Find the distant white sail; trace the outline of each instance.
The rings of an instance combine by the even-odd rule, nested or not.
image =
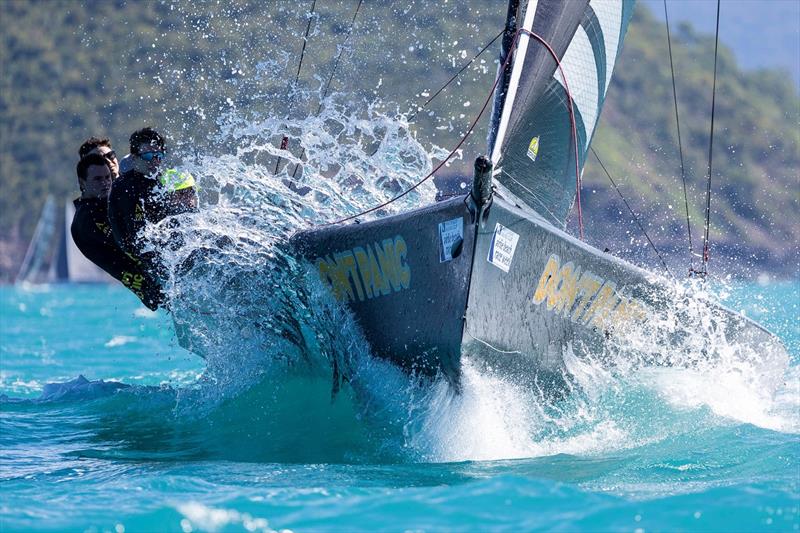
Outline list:
[[[52,195],[48,195],[32,238],[16,279],[16,283],[44,284],[49,283],[109,283],[114,279],[86,258],[77,247],[72,238],[70,228],[74,213],[74,207],[70,201],[65,202],[64,219],[57,216],[58,207]]]
[[[50,263],[52,259],[52,253],[56,224],[56,204],[52,195],[47,196],[43,208],[16,279],[16,283],[50,283]]]
[[[64,232],[64,260],[66,267],[66,272],[65,281],[77,283],[109,283],[114,281],[112,277],[96,265],[86,258],[78,248],[73,239],[70,230],[75,210],[72,202],[67,201],[65,205]]]

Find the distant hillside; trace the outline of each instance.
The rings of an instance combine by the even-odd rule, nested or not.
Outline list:
[[[108,134],[122,153],[130,131],[147,124],[166,131],[178,153],[230,150],[213,142],[219,115],[232,108],[284,114],[289,107],[281,99],[295,74],[310,2],[274,3],[227,2],[223,5],[173,1],[148,10],[133,2],[64,3],[54,10],[52,2],[5,1],[0,19],[0,257],[0,280],[12,279],[48,191],[63,199],[77,194],[74,171],[79,143],[90,134]],[[779,71],[742,72],[728,49],[722,47],[719,67],[712,230],[712,264],[751,262],[777,273],[797,274],[799,144],[800,101],[789,77]],[[676,268],[686,266],[685,229],[668,58],[663,26],[640,5],[636,12],[593,145]],[[357,101],[382,97],[388,110],[407,110],[419,105],[501,29],[504,12],[481,3],[408,1],[387,7],[364,2],[344,52],[333,87]],[[685,154],[689,170],[689,201],[698,252],[707,154],[713,38],[684,27],[673,39]],[[416,118],[413,126],[419,138],[452,148],[485,97],[495,74],[496,46]],[[652,261],[628,215],[592,157],[586,167],[584,204],[590,241],[638,261]],[[300,79],[301,87],[316,88],[327,76],[347,34],[356,2],[317,4]],[[474,156],[486,150],[481,132],[464,145],[463,159],[451,166],[450,173],[468,173]],[[313,112],[313,103],[291,108],[294,114]]]
[[[800,87],[800,2],[793,0],[738,0],[722,2],[720,12],[720,40],[732,49],[742,67],[749,70],[765,68],[778,68],[786,70],[792,77],[796,88]],[[699,32],[715,32],[717,0],[667,0],[670,22],[676,27],[682,22],[692,23]],[[637,0],[653,12],[659,20],[664,21],[663,0]]]
[[[728,48],[721,47],[718,68],[712,190],[711,243],[711,270],[729,267],[739,271],[751,265],[787,275],[798,275],[800,173],[800,100],[789,78],[777,71],[741,71]],[[686,223],[669,60],[664,26],[645,9],[639,9],[632,21],[593,146],[631,203],[647,224],[652,237],[674,264],[685,271],[688,264]],[[685,25],[672,38],[684,157],[686,162],[689,205],[695,251],[701,252],[700,239],[704,217],[713,69],[713,35],[699,35]],[[630,248],[621,236],[616,222],[632,218],[591,156],[585,172],[585,186],[594,192],[587,195],[593,238],[614,248]],[[642,234],[629,222],[624,229],[637,238]],[[632,253],[654,258],[652,252],[638,248]]]

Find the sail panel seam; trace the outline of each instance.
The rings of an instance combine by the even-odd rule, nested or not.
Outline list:
[[[553,78],[566,89],[566,82],[564,78],[568,75],[573,84],[570,88],[571,95],[584,124],[584,152],[588,147],[589,141],[596,122],[600,96],[596,93],[598,85],[598,74],[591,42],[586,32],[582,26],[578,26],[571,42],[561,60],[563,72],[558,69],[554,70]],[[591,68],[584,68],[587,61],[591,62]],[[580,72],[584,72],[584,76],[579,76]],[[594,78],[590,77],[594,73]]]

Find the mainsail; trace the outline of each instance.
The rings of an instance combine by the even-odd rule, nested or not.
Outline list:
[[[504,41],[501,65],[509,51],[514,53],[506,69],[497,75],[505,77],[498,86],[489,137],[489,148],[501,194],[525,203],[558,227],[563,227],[575,200],[576,188],[575,145],[578,152],[578,168],[582,171],[589,145],[603,105],[614,65],[632,14],[633,0],[532,0],[520,2],[523,15],[517,16],[516,0],[510,0],[507,33],[519,30],[516,48],[508,50]],[[572,97],[577,144],[573,137],[566,86]],[[550,46],[561,63],[561,70],[546,46],[529,32],[537,35]]]
[[[39,219],[16,279],[16,283],[46,283],[50,281],[53,243],[57,228],[57,208],[55,200],[52,195],[48,195],[45,202]]]

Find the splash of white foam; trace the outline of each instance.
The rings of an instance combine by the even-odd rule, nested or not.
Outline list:
[[[112,348],[126,345],[137,340],[135,337],[123,335],[117,335],[105,343],[104,346],[108,348]]]
[[[242,513],[233,509],[214,508],[195,501],[185,503],[178,504],[176,508],[185,518],[180,521],[180,525],[184,533],[190,533],[197,528],[202,531],[215,532],[235,524],[240,524],[247,531],[254,532],[258,531],[266,533],[278,533],[270,527],[267,519],[252,516],[248,513]],[[280,530],[285,533],[291,530]]]
[[[584,346],[566,346],[564,352],[564,378],[569,394],[561,398],[526,388],[508,378],[464,362],[461,390],[457,393],[447,382],[417,379],[372,356],[355,323],[282,248],[291,232],[351,215],[388,200],[427,174],[443,150],[420,145],[402,118],[386,116],[375,105],[358,108],[332,96],[319,114],[296,117],[253,115],[236,109],[219,120],[218,150],[186,160],[181,169],[193,173],[199,185],[202,211],[149,226],[146,235],[165,262],[171,310],[193,347],[209,363],[198,396],[214,404],[265,378],[290,370],[328,380],[334,361],[347,371],[363,420],[392,427],[386,432],[416,459],[439,461],[505,459],[566,453],[588,455],[637,446],[664,437],[670,426],[647,428],[649,414],[669,421],[670,411],[709,409],[718,416],[774,428],[797,428],[800,424],[775,407],[775,394],[783,382],[788,360],[779,350],[756,350],[730,332],[738,326],[710,308],[710,296],[695,286],[674,285],[664,312],[650,317],[642,326],[614,336],[601,353],[589,353]],[[433,201],[433,187],[429,182],[407,197],[365,218],[395,213]],[[797,406],[798,394],[787,389],[782,405]],[[282,136],[290,137],[289,150],[279,149]],[[633,413],[624,409],[637,402],[646,404]],[[652,365],[666,367],[666,371],[648,372]]]

